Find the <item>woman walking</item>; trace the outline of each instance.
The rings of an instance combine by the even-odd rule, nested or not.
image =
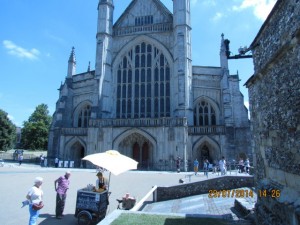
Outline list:
[[[43,192],[41,188],[42,182],[43,182],[43,178],[41,177],[36,177],[34,181],[34,186],[31,187],[28,192],[26,196],[29,202],[29,210],[30,216],[29,221],[29,225],[36,225],[37,217],[38,219],[40,209],[34,209],[33,206],[34,204],[38,204],[42,203],[43,196]]]

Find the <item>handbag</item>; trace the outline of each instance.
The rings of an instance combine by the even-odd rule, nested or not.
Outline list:
[[[41,200],[39,203],[35,203],[32,205],[32,209],[35,210],[39,210],[43,208],[44,206],[43,202]]]

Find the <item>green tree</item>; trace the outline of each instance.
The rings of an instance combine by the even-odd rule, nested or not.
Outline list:
[[[31,150],[43,149],[43,150],[47,149],[48,142],[48,138],[49,130],[51,122],[51,116],[49,115],[48,106],[45,104],[41,104],[36,107],[36,108],[27,121],[24,122],[22,130],[21,142],[24,149],[33,149]]]
[[[6,151],[11,148],[12,148],[16,140],[16,128],[14,124],[12,123],[8,117],[8,114],[4,111],[0,109],[0,150]]]

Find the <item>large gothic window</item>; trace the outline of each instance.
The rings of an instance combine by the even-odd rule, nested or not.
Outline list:
[[[216,125],[216,113],[214,108],[206,101],[202,100],[195,106],[194,111],[194,125],[197,126],[207,126]]]
[[[86,127],[88,126],[88,122],[90,118],[91,114],[91,109],[90,105],[86,105],[86,106],[82,108],[79,112],[77,116],[77,127]]]
[[[117,99],[116,112],[117,118],[143,118],[166,117],[170,117],[170,66],[164,54],[157,48],[154,45],[143,42],[133,47],[130,51],[128,51],[125,55],[118,66],[117,73]]]

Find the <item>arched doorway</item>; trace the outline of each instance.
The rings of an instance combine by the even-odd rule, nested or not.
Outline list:
[[[149,140],[144,136],[139,133],[132,133],[124,138],[120,143],[118,147],[118,150],[123,154],[127,156],[132,158],[138,162],[138,169],[147,169],[151,167],[152,166],[151,164],[153,156],[152,157],[153,150],[153,146]]]
[[[138,143],[136,141],[135,144],[133,146],[133,159],[139,162],[140,148]]]
[[[138,142],[135,142],[133,146],[132,153],[132,158],[138,162],[139,162],[138,167],[139,168],[141,169],[148,168],[149,160],[149,146],[148,142],[145,142],[140,146]]]
[[[149,146],[148,142],[145,142],[142,147],[142,163],[143,167],[146,167],[147,162],[149,162]]]
[[[203,167],[203,163],[205,159],[208,159],[209,163],[212,164],[217,164],[220,157],[220,150],[218,144],[216,143],[211,139],[207,137],[205,137],[200,140],[199,144],[198,144],[195,146],[193,156],[198,159],[200,168],[201,168]]]
[[[202,162],[207,159],[208,159],[210,163],[212,161],[210,157],[209,151],[209,147],[208,149],[207,145],[203,145],[201,149],[201,157],[200,155],[201,159],[200,158],[201,162]]]
[[[71,146],[70,150],[70,154],[67,160],[74,161],[74,167],[78,167],[77,168],[81,167],[81,160],[85,155],[85,149],[83,145],[78,141]],[[82,161],[83,164],[82,165],[83,168],[86,168],[86,164],[85,161]]]

